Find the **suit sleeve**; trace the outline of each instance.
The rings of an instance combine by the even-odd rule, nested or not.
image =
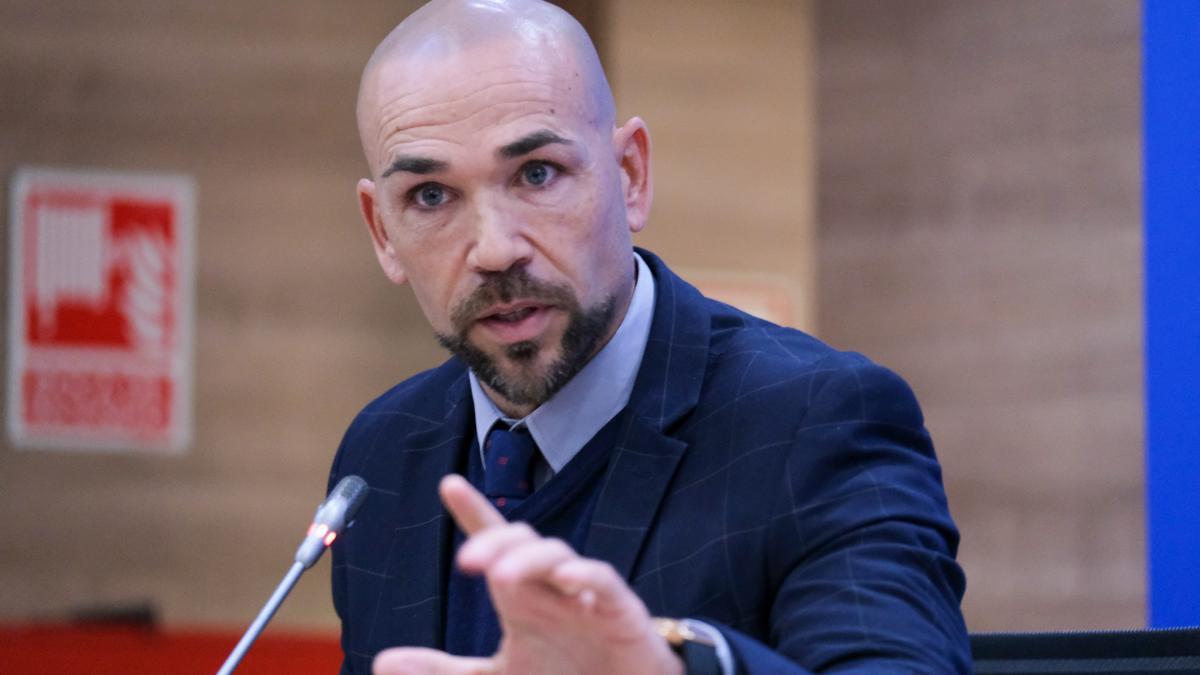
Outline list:
[[[836,367],[824,368],[813,382],[808,408],[795,433],[793,446],[785,462],[770,537],[768,568],[775,591],[769,618],[770,633],[766,643],[722,626],[741,673],[872,672],[968,673],[971,669],[967,633],[959,607],[966,581],[955,559],[959,536],[948,511],[939,467],[915,397],[906,383],[893,373],[857,356],[838,355]]]

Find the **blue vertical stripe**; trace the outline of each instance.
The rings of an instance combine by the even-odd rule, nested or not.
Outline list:
[[[1149,621],[1152,626],[1170,626],[1200,623],[1200,2],[1193,0],[1144,0],[1143,20],[1146,371],[1147,437],[1147,508]]]

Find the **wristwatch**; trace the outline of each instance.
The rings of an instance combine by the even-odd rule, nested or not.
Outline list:
[[[652,619],[656,632],[665,639],[670,647],[683,660],[687,675],[732,675],[732,662],[728,646],[720,632],[707,624],[689,619],[681,619],[654,617]]]

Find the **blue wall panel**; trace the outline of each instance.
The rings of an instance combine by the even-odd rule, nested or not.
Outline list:
[[[1146,0],[1143,13],[1146,349],[1148,574],[1149,619],[1152,626],[1200,625],[1200,2],[1193,0]]]

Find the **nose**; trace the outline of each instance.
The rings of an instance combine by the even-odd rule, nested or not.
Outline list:
[[[503,272],[514,266],[528,264],[531,259],[533,248],[526,236],[522,220],[501,205],[488,200],[481,200],[476,207],[474,235],[467,261],[472,270],[480,273]]]

